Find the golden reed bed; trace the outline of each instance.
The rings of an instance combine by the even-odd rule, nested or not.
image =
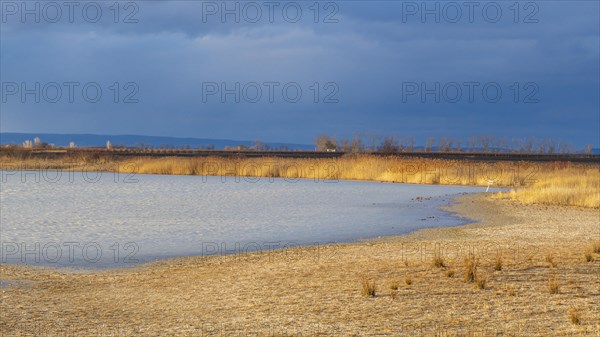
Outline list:
[[[170,157],[142,157],[124,158],[84,155],[77,157],[40,158],[26,157],[17,158],[4,155],[0,157],[3,170],[46,170],[61,169],[95,171],[105,171],[136,174],[153,174],[221,176],[239,180],[251,180],[255,178],[271,178],[333,180],[362,180],[401,183],[484,186],[509,188],[510,192],[497,194],[498,198],[507,198],[527,204],[540,203],[540,204],[578,206],[592,208],[600,208],[600,164],[579,164],[560,162],[539,163],[535,162],[487,162],[464,160],[426,159],[414,159],[360,155],[333,159],[261,158],[200,157],[194,158]]]

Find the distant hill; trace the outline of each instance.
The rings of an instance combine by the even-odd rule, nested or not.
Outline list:
[[[57,134],[35,133],[0,133],[0,144],[21,144],[26,140],[32,140],[36,137],[40,137],[40,141],[57,146],[68,146],[70,142],[75,142],[76,146],[104,146],[108,140],[115,146],[138,146],[142,145],[157,148],[164,146],[172,146],[176,147],[189,146],[192,148],[205,148],[212,145],[216,149],[222,149],[226,147],[235,147],[241,145],[250,147],[255,145],[255,141],[239,140],[167,137],[135,135],[108,135],[86,134]],[[314,150],[314,145],[287,143],[277,143],[263,142],[271,149],[308,150]]]

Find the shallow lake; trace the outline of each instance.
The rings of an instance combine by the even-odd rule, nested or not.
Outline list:
[[[485,189],[469,187],[394,184],[370,182],[295,180],[254,178],[148,175],[124,176],[111,173],[97,173],[63,172],[61,176],[51,172],[4,172],[0,186],[0,224],[2,247],[2,262],[94,268],[117,267],[177,256],[241,253],[257,250],[267,250],[299,245],[315,245],[406,233],[424,227],[460,225],[466,221],[438,209],[460,193],[480,192]]]

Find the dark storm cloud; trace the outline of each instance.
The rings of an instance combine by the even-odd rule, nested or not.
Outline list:
[[[302,18],[296,23],[287,22],[276,9],[273,23],[265,15],[256,23],[247,22],[242,15],[240,23],[235,23],[230,15],[223,24],[220,15],[202,16],[207,5],[197,1],[137,2],[136,23],[123,23],[124,15],[131,12],[122,7],[116,24],[108,3],[103,4],[103,17],[95,24],[75,16],[75,22],[37,23],[9,16],[2,22],[1,49],[2,82],[34,84],[77,82],[75,103],[68,102],[63,85],[63,97],[54,104],[43,99],[37,104],[30,94],[22,104],[19,94],[7,96],[2,105],[1,129],[7,131],[118,133],[270,140],[309,143],[317,133],[349,135],[358,130],[416,136],[422,142],[425,136],[489,134],[510,137],[534,136],[570,140],[580,146],[586,143],[598,145],[599,103],[599,6],[597,2],[537,2],[536,23],[521,22],[532,12],[520,6],[518,24],[508,2],[497,2],[504,12],[498,22],[490,24],[481,14],[452,24],[442,15],[438,24],[433,16],[406,15],[413,2],[369,1],[337,2],[336,23],[314,23],[314,11],[308,8],[313,2],[299,2],[303,10]],[[219,95],[202,96],[207,82],[224,83],[229,87],[256,82],[264,95],[255,104],[243,99],[237,104],[231,94],[223,104]],[[430,94],[423,103],[420,93],[403,97],[408,82],[432,88],[454,82],[463,90],[461,99],[453,104],[443,97],[438,104]],[[464,82],[478,82],[477,91],[489,82],[502,88],[502,100],[490,102],[478,92],[470,103]],[[90,81],[102,88],[102,97],[96,104],[81,99],[81,88]],[[280,91],[286,83],[301,87],[302,95],[297,103],[286,102]],[[274,101],[269,103],[266,82],[277,82]],[[319,15],[320,22],[333,11],[322,2]],[[115,81],[119,84],[119,103],[114,103]],[[122,103],[128,94],[138,103]],[[528,94],[538,102],[523,103]],[[318,103],[313,102],[318,81]],[[248,86],[251,97],[254,87]]]

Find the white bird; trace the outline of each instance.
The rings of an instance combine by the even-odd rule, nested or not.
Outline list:
[[[487,180],[488,186],[487,184],[486,192],[488,192],[490,187],[490,185],[494,184],[494,180]]]

